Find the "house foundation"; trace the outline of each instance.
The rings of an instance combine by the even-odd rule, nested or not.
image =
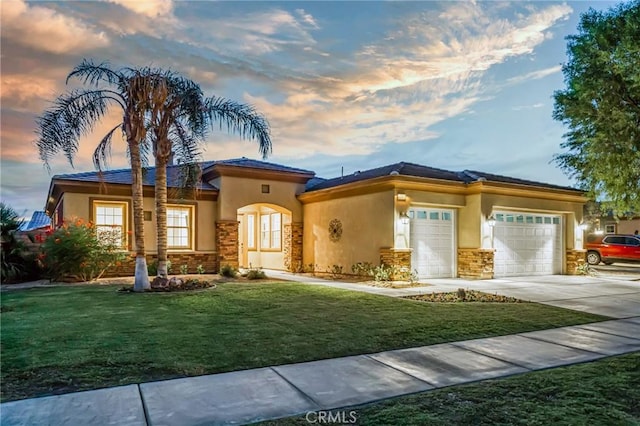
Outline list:
[[[566,252],[565,270],[567,275],[576,275],[580,274],[579,269],[586,261],[586,255],[587,251],[582,249],[568,249]]]
[[[407,279],[411,274],[411,260],[412,248],[382,248],[380,251],[380,264],[392,268],[392,273],[390,277],[393,280]]]

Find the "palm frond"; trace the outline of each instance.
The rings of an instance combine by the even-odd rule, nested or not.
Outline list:
[[[227,131],[237,133],[242,139],[254,139],[258,142],[261,155],[265,158],[272,152],[272,145],[269,125],[267,119],[261,114],[257,112],[253,106],[239,103],[219,97],[214,96],[206,100],[205,106],[205,110],[208,115],[212,125],[214,121],[218,121],[220,130],[226,128]]]
[[[75,67],[67,77],[66,82],[68,85],[69,80],[73,78],[78,78],[81,82],[95,86],[98,86],[101,81],[111,85],[116,85],[120,86],[123,82],[124,76],[122,72],[112,70],[106,62],[95,64],[90,60],[84,59],[79,65]]]
[[[111,155],[111,145],[114,132],[118,129],[122,129],[123,124],[119,123],[106,134],[100,142],[94,152],[93,157],[93,162],[95,167],[101,172],[103,164],[106,168],[109,159]]]

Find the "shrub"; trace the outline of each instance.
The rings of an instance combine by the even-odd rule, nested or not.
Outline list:
[[[180,272],[183,276],[184,275],[188,274],[188,265],[184,264],[180,266]]]
[[[330,270],[331,275],[335,278],[343,274],[343,268],[341,265],[333,264]]]
[[[235,278],[237,274],[237,271],[233,266],[226,264],[220,268],[220,275],[226,277],[231,278]]]
[[[45,267],[47,276],[52,280],[73,280],[90,281],[100,278],[108,268],[124,260],[126,255],[121,248],[122,236],[117,233],[103,230],[98,231],[91,223],[86,223],[79,219],[70,224],[66,223],[51,234],[44,242],[42,246],[42,253],[40,257]]]
[[[261,269],[252,268],[247,271],[246,278],[250,280],[260,279],[264,279],[267,278],[266,273]]]
[[[359,262],[351,266],[351,269],[354,274],[360,276],[369,276],[373,275],[372,270],[374,269],[373,265],[369,262]]]
[[[40,272],[36,262],[35,255],[29,253],[24,243],[16,238],[15,233],[22,223],[17,212],[12,207],[0,202],[0,224],[1,244],[0,255],[1,259],[0,278],[1,282],[18,282],[37,277]]]
[[[205,273],[205,269],[203,265],[202,264],[198,264],[196,268],[196,272],[199,274],[203,274]]]
[[[158,264],[156,260],[155,260],[147,265],[148,275],[151,276],[157,276],[158,268]]]

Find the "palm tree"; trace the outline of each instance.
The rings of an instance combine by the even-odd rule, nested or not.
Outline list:
[[[112,70],[107,64],[96,64],[86,60],[73,69],[67,78],[67,84],[73,77],[92,88],[86,89],[76,89],[60,96],[54,101],[54,105],[37,119],[37,130],[38,138],[36,142],[41,160],[49,167],[49,161],[53,155],[63,152],[71,164],[78,149],[80,137],[89,134],[112,107],[119,108],[123,115],[123,119],[105,135],[98,145],[93,156],[94,164],[99,171],[107,162],[110,152],[112,137],[117,130],[121,130],[125,137],[132,170],[132,191],[136,256],[134,290],[141,291],[150,288],[145,255],[142,173],[142,161],[146,147],[143,142],[146,136],[145,118],[152,105],[153,78],[158,72],[149,68]]]
[[[167,166],[170,158],[175,154],[181,163],[182,185],[186,187],[196,186],[200,171],[197,161],[200,152],[199,148],[206,136],[207,127],[217,122],[229,131],[239,134],[244,139],[256,139],[259,144],[259,150],[264,158],[271,152],[271,142],[268,122],[263,116],[255,111],[253,107],[217,97],[205,99],[200,88],[197,84],[174,73],[165,73],[154,94],[154,105],[159,106],[151,112],[152,145],[155,158],[156,174],[155,186],[158,264],[158,276],[167,277],[167,228],[166,224],[167,184]]]

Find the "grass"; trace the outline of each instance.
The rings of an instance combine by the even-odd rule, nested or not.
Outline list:
[[[296,283],[222,283],[215,289],[189,293],[157,293],[141,294],[117,293],[118,285],[95,286],[87,285],[10,291],[2,294],[1,373],[2,401],[155,380],[214,373],[335,357],[551,328],[606,319],[599,316],[531,303],[508,304],[476,303],[426,303]]]
[[[347,416],[353,411],[359,425],[543,425],[640,425],[640,352],[583,364],[525,374],[518,376],[441,389],[419,394],[391,399],[384,402],[340,410]],[[265,426],[288,426],[309,424],[303,416],[262,423]]]

